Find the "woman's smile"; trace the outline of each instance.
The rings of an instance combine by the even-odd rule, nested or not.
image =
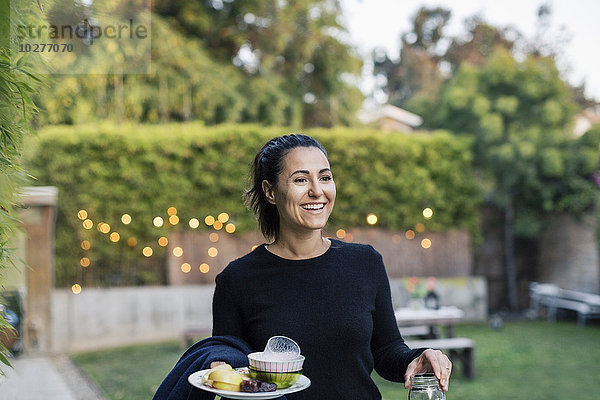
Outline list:
[[[301,205],[302,208],[310,213],[319,214],[324,210],[326,203],[307,203],[309,204],[305,204]]]

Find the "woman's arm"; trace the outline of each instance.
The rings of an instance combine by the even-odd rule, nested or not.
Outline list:
[[[403,381],[409,364],[423,353],[424,349],[410,349],[404,341],[398,329],[392,305],[390,286],[381,255],[371,247],[374,259],[372,279],[375,279],[376,289],[375,310],[373,314],[373,331],[371,345],[374,361],[375,371],[385,379],[396,382]]]
[[[439,350],[425,349],[410,349],[405,343],[398,329],[391,301],[391,293],[388,279],[381,255],[373,249],[376,255],[376,264],[375,273],[378,285],[377,289],[376,308],[373,318],[374,328],[372,343],[372,349],[375,361],[375,369],[383,378],[393,381],[404,380],[406,389],[408,388],[410,379],[414,374],[422,372],[433,372],[438,379],[443,390],[447,391],[452,368],[452,364],[446,355]]]
[[[225,270],[215,277],[216,285],[212,305],[212,315],[213,319],[212,336],[224,336],[229,335],[236,336],[241,338],[243,333],[242,313],[236,301],[237,297],[235,287],[232,286],[234,282],[230,280],[228,275]],[[210,364],[210,368],[214,368],[218,365],[227,363],[224,361],[215,361]]]
[[[234,277],[229,274],[227,268],[216,277],[216,282],[215,291],[213,296],[212,309],[213,326],[212,331],[212,336],[229,335],[243,338],[243,323],[242,314],[239,301],[240,295],[239,291],[236,287]]]

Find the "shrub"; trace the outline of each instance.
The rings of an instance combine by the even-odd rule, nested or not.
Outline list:
[[[172,230],[190,229],[188,220],[198,218],[201,229],[213,229],[204,223],[205,216],[227,212],[238,233],[256,229],[254,217],[244,206],[241,196],[247,184],[249,167],[257,150],[271,137],[287,133],[286,129],[253,125],[224,125],[207,127],[199,123],[156,125],[96,125],[47,127],[27,146],[26,165],[38,185],[53,185],[59,188],[56,247],[57,261],[57,286],[66,286],[78,281],[88,285],[158,284],[165,282],[165,249],[157,245],[157,239]],[[366,225],[366,214],[376,213],[379,227],[397,230],[413,228],[417,222],[425,222],[427,229],[439,231],[458,228],[476,230],[478,218],[479,191],[472,176],[470,141],[444,133],[386,134],[371,130],[352,130],[347,127],[306,131],[322,142],[328,151],[338,191],[336,206],[328,229],[333,232],[340,227],[348,228]],[[117,232],[120,238],[115,242],[97,229],[101,221],[110,225],[108,232]],[[175,206],[180,223],[168,224],[167,209]],[[426,206],[434,209],[433,219],[425,220],[421,213]],[[153,257],[143,257],[142,250],[146,245],[153,249]],[[92,266],[84,269],[79,264],[83,256],[90,260]],[[165,222],[162,227],[153,226],[153,219],[159,215]],[[83,222],[87,218],[94,223],[93,229],[84,229]],[[124,224],[121,220],[123,214],[131,215],[132,223]],[[90,249],[83,249],[81,245],[87,239]],[[84,209],[87,216],[77,214]]]

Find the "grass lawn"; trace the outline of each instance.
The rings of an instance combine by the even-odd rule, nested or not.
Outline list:
[[[464,379],[459,366],[455,365],[447,398],[464,400],[487,399],[538,400],[559,400],[594,397],[593,393],[600,393],[600,327],[596,325],[580,328],[574,323],[550,323],[542,321],[525,321],[506,323],[502,330],[495,331],[484,325],[465,325],[456,327],[456,335],[472,338],[476,341],[475,364],[475,378],[471,381]],[[385,400],[407,399],[407,394],[404,388],[377,377],[376,380]]]
[[[475,366],[475,379],[470,381],[463,378],[460,366],[456,365],[447,395],[448,399],[472,400],[489,399],[535,400],[572,399],[581,397],[592,398],[594,393],[600,393],[600,326],[596,325],[580,328],[574,323],[548,323],[544,321],[507,322],[501,331],[493,331],[485,325],[464,325],[456,327],[456,335],[470,337],[476,341]],[[97,382],[110,400],[126,400],[149,399],[182,353],[175,341],[151,345],[146,345],[73,355],[73,360]],[[373,374],[385,400],[407,399],[407,393],[402,384],[388,382]]]
[[[162,343],[132,346],[94,352],[71,355],[72,360],[90,376],[100,387],[104,392],[107,398],[111,400],[147,400],[151,399],[161,382],[175,364],[183,352],[179,347],[179,342],[164,342]]]

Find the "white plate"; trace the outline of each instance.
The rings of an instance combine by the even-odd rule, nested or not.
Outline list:
[[[301,375],[293,386],[285,389],[281,389],[271,392],[260,392],[254,393],[240,392],[236,392],[216,389],[207,385],[202,384],[202,377],[209,369],[196,372],[187,377],[190,384],[203,390],[208,391],[229,399],[274,399],[284,395],[297,392],[305,389],[309,387],[311,383],[310,379],[303,375]],[[240,371],[248,370],[245,368],[237,368],[236,370]]]

